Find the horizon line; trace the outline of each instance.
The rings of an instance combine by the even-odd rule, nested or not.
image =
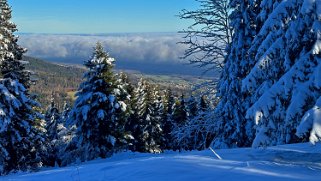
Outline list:
[[[35,32],[37,33],[31,32],[17,32],[14,34],[21,35],[81,35],[94,36],[98,36],[115,35],[123,35],[140,34],[183,34],[179,32],[175,32],[171,31],[169,32],[163,31],[165,32],[119,32],[101,33],[41,33]]]

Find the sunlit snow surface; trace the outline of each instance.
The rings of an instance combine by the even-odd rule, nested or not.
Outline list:
[[[61,181],[65,180],[76,181],[102,181],[125,180],[189,180],[206,180],[217,181],[224,180],[229,181],[258,180],[262,181],[269,180],[316,180],[320,181],[321,175],[321,144],[314,145],[308,144],[295,144],[268,148],[266,149],[245,149],[215,150],[223,159],[219,160],[214,153],[209,150],[200,152],[188,152],[180,153],[170,152],[158,155],[148,154],[126,153],[119,154],[107,160],[98,160],[64,168],[45,169],[37,173],[20,173],[4,177],[0,177],[1,181],[13,180],[22,181]]]

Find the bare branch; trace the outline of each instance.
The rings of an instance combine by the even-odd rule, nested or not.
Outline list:
[[[189,26],[187,30],[180,31],[179,33],[185,34],[183,35],[184,41],[178,43],[183,44],[189,46],[185,51],[184,55],[180,58],[186,59],[192,64],[204,69],[204,72],[217,71],[221,71],[224,61],[226,54],[227,47],[230,43],[232,38],[233,33],[231,28],[229,18],[231,10],[229,6],[229,0],[195,0],[200,3],[200,7],[198,10],[190,11],[185,9],[180,12],[179,17],[182,19],[193,20],[193,24]]]

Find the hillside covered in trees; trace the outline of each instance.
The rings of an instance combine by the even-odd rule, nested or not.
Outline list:
[[[79,85],[82,80],[82,77],[85,70],[83,68],[79,68],[74,66],[61,65],[57,64],[49,63],[42,60],[30,57],[24,56],[23,60],[29,63],[25,65],[27,70],[31,71],[31,78],[33,82],[30,88],[31,93],[35,95],[37,100],[44,106],[49,106],[52,96],[54,97],[58,108],[60,110],[62,109],[65,101],[71,103],[73,102],[73,94]]]
[[[31,79],[33,83],[31,84],[30,89],[31,92],[41,104],[44,109],[50,105],[52,95],[55,100],[56,106],[59,110],[62,110],[65,102],[72,104],[75,98],[74,95],[83,78],[83,73],[85,72],[85,68],[81,66],[55,63],[53,63],[40,59],[24,56],[23,60],[29,63],[25,64],[27,71],[31,71]],[[143,74],[137,71],[129,70],[121,70],[115,69],[114,72],[126,72],[127,75],[131,84],[136,85],[142,77],[152,84],[158,86],[162,89],[166,89],[170,88],[175,96],[177,96],[181,94],[190,95],[192,90],[193,85],[197,84],[201,84],[210,81],[209,77],[205,78],[188,76],[180,75],[151,75]]]

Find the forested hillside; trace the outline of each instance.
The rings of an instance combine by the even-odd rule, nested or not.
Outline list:
[[[58,109],[62,109],[65,100],[72,104],[73,98],[73,94],[77,89],[82,79],[85,69],[74,66],[60,65],[51,63],[38,59],[24,56],[23,60],[30,62],[26,65],[26,69],[32,71],[32,78],[36,81],[31,85],[30,90],[31,92],[37,95],[37,99],[44,107],[49,106],[51,98],[51,95],[53,95],[56,101]]]
[[[30,86],[30,91],[37,96],[37,99],[43,106],[45,108],[50,105],[52,95],[55,100],[57,108],[60,110],[62,109],[65,101],[72,104],[75,98],[74,95],[77,89],[83,78],[83,75],[86,69],[82,66],[78,65],[72,65],[53,63],[44,60],[26,56],[22,59],[29,62],[26,65],[26,69],[31,71],[31,77],[35,82]],[[194,85],[203,83],[210,80],[210,78],[200,78],[191,76],[177,75],[149,75],[143,74],[137,71],[124,70],[128,76],[132,84],[136,85],[142,77],[152,84],[158,86],[162,89],[166,89],[170,88],[176,96],[177,96],[183,93],[189,96]],[[121,72],[121,70],[116,70],[116,72]]]

